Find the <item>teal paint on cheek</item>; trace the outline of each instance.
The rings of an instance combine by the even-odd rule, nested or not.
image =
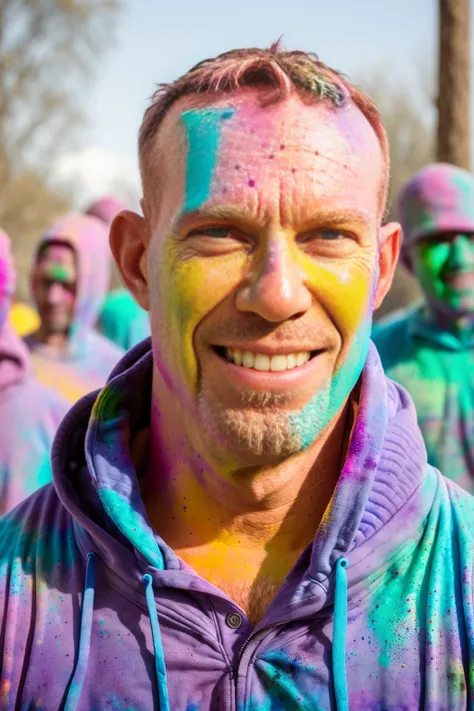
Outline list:
[[[301,448],[306,449],[314,442],[340,409],[359,379],[361,373],[367,357],[372,323],[371,314],[365,320],[356,335],[346,360],[335,374],[331,381],[326,387],[315,394],[304,408],[290,417],[290,425],[293,436],[299,438]]]
[[[219,146],[223,121],[230,119],[236,113],[234,109],[224,108],[226,109],[205,109],[193,110],[183,113],[181,118],[185,128],[188,146],[187,154],[186,177],[184,212],[196,210],[209,198],[214,173],[217,163]]]

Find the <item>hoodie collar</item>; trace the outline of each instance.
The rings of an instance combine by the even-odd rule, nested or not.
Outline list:
[[[349,561],[349,580],[368,576],[381,565],[380,551],[387,557],[419,527],[431,504],[433,494],[424,492],[426,453],[412,401],[403,389],[386,379],[375,347],[371,344],[360,382],[359,405],[344,465],[332,498],[312,545],[301,557],[307,580],[327,591],[337,558],[346,557]],[[167,544],[153,531],[146,513],[129,447],[131,433],[146,424],[145,419],[149,416],[152,369],[151,343],[149,338],[130,351],[114,369],[105,388],[82,399],[70,412],[61,425],[53,449],[53,473],[58,494],[66,507],[94,540],[103,555],[118,559],[119,555],[110,552],[118,543],[134,551],[142,567],[172,573],[169,584],[183,583],[187,571]]]
[[[0,392],[4,391],[8,388],[17,384],[32,373],[31,360],[27,349],[25,345],[10,325],[7,321],[0,330]]]

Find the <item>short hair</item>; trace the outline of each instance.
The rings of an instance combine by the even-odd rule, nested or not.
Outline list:
[[[294,91],[302,98],[320,100],[336,109],[351,102],[362,112],[376,134],[381,148],[383,160],[383,172],[380,190],[380,200],[382,217],[386,214],[390,182],[390,158],[388,137],[376,105],[365,92],[353,84],[341,73],[320,61],[316,54],[302,51],[286,51],[278,40],[267,49],[252,48],[231,50],[211,59],[201,61],[172,83],[160,83],[151,100],[151,104],[145,112],[139,133],[138,145],[140,170],[145,200],[148,184],[156,192],[158,188],[158,177],[153,159],[156,136],[166,114],[175,103],[184,96],[235,92],[242,88],[268,89],[261,101],[262,106],[282,101]]]

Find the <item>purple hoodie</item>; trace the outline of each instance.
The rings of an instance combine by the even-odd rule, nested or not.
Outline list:
[[[69,243],[76,253],[78,265],[78,278],[76,313],[67,347],[61,352],[39,343],[33,334],[26,337],[25,341],[31,352],[36,376],[42,382],[58,391],[71,402],[75,402],[81,397],[92,390],[103,386],[111,370],[124,353],[122,349],[97,332],[94,327],[107,292],[110,278],[111,256],[108,241],[108,230],[100,220],[91,216],[79,215],[70,215],[61,219],[43,236],[38,245],[37,252],[46,244],[57,241]]]
[[[23,343],[6,320],[7,311],[15,286],[15,277],[9,239],[0,229],[0,513],[4,513],[51,479],[50,450],[54,434],[68,407],[68,403],[58,395],[37,382],[33,377],[29,354]]]
[[[152,356],[149,342],[143,342],[125,356],[102,391],[85,397],[68,413],[57,435],[53,451],[54,486],[45,487],[0,521],[0,637],[4,659],[0,679],[0,707],[5,711],[20,709],[99,711],[311,711],[315,710],[358,711],[459,711],[471,708],[474,697],[473,564],[474,499],[426,463],[426,454],[412,402],[404,389],[385,378],[376,349],[371,347],[362,375],[359,407],[344,466],[330,504],[314,540],[303,553],[258,625],[253,629],[234,602],[187,566],[149,526],[129,448],[130,433],[146,425],[152,374]]]

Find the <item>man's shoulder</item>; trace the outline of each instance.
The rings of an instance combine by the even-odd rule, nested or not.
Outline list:
[[[396,311],[380,321],[373,325],[371,337],[377,349],[385,369],[389,368],[392,364],[396,363],[402,358],[409,356],[411,349],[413,345],[410,336],[410,332],[412,325],[418,314],[418,308],[411,307]]]
[[[0,591],[13,566],[20,567],[25,574],[40,573],[44,581],[50,569],[59,563],[65,555],[69,556],[77,550],[73,528],[72,518],[59,499],[52,484],[47,484],[19,504],[0,519]]]
[[[111,360],[113,366],[124,356],[125,352],[121,347],[113,342],[105,336],[95,330],[91,330],[88,335],[89,344],[93,346],[94,351],[103,359],[104,357]]]
[[[16,404],[19,411],[24,422],[34,425],[41,422],[49,426],[51,422],[55,429],[64,416],[70,408],[70,403],[60,394],[51,388],[41,383],[33,375],[29,375],[15,386],[11,388],[10,397],[11,402]]]

